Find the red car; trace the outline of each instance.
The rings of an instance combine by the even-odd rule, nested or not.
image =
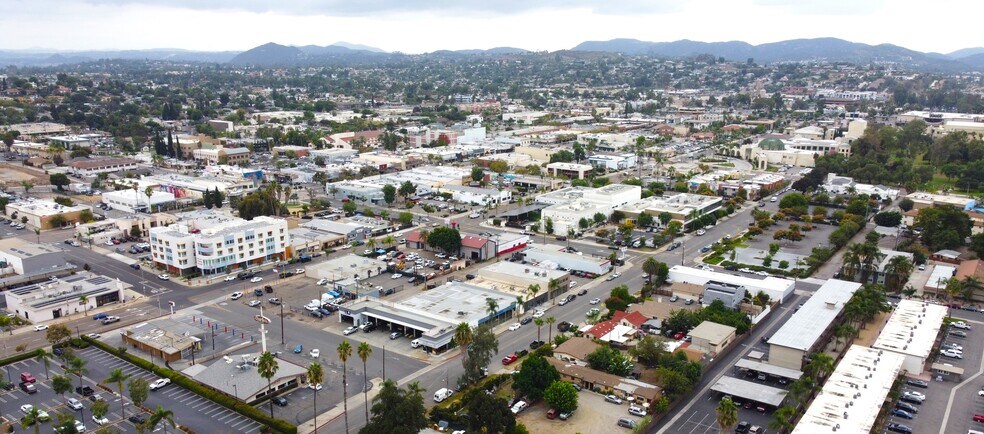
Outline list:
[[[685,333],[681,332],[677,332],[673,337],[678,340],[682,339],[685,337]]]
[[[21,382],[26,383],[34,383],[36,382],[36,378],[30,373],[22,373],[20,374]]]
[[[546,418],[551,420],[555,419],[558,415],[558,411],[555,409],[549,409],[546,414]]]
[[[518,357],[515,353],[505,356],[502,360],[502,364],[504,365],[508,365],[514,362],[518,359]]]

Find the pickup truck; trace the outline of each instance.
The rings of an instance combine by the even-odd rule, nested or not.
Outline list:
[[[120,317],[116,316],[108,316],[101,321],[105,325],[113,323],[120,321]]]

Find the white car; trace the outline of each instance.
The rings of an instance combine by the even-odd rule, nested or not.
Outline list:
[[[926,399],[926,395],[925,395],[920,392],[908,390],[907,390],[902,393],[905,395],[907,395],[915,397],[919,399],[924,400]]]
[[[261,277],[257,276],[250,279],[251,284],[252,283],[257,283],[262,281],[264,279]]]
[[[576,286],[577,284],[578,283],[573,281],[569,283],[569,287],[571,287],[571,288]]]
[[[46,325],[37,325],[34,327],[34,331],[43,331],[48,329],[48,326]]]
[[[951,349],[955,350],[960,351],[962,352],[963,348],[962,346],[957,344],[951,343],[946,343],[941,346],[942,349]]]
[[[520,323],[512,323],[508,328],[509,331],[514,331],[520,329],[521,325]]]
[[[262,302],[259,300],[253,300],[248,303],[249,308],[250,307],[255,307],[259,306]]]
[[[952,350],[944,350],[940,352],[940,354],[946,357],[960,359],[962,359],[962,353]]]
[[[541,310],[536,310],[532,316],[534,319],[541,318],[545,313],[545,311]]]
[[[90,333],[86,335],[93,339],[98,339],[102,336],[98,333]]]
[[[295,270],[295,274],[301,274],[305,273],[305,269],[303,268],[298,268],[296,269]]]
[[[628,409],[628,413],[635,416],[645,417],[646,413],[644,409],[638,406],[634,405],[630,405]]]
[[[309,354],[312,358],[318,358],[320,355],[320,350],[318,349],[312,349]]]
[[[237,300],[243,297],[243,292],[239,291],[238,291],[231,294],[230,297],[231,300]]]
[[[322,390],[323,386],[321,383],[316,384],[314,383],[309,383],[308,386],[308,388],[318,391]]]
[[[170,278],[171,277],[167,274],[163,274],[163,273],[157,276],[161,280],[169,280]]]
[[[236,280],[236,276],[234,275],[229,275],[224,278],[224,281],[232,281]]]
[[[74,420],[74,426],[77,432],[81,433],[86,431],[86,427],[85,426],[82,422],[78,420]]]
[[[162,378],[157,380],[156,380],[150,384],[150,390],[156,390],[161,388],[171,383],[171,380],[166,378]]]
[[[746,268],[740,268],[738,271],[745,273],[752,273],[754,272],[750,269]]]
[[[320,286],[322,286],[328,283],[329,283],[330,280],[326,278],[321,278],[316,284]]]
[[[955,328],[966,330],[970,330],[971,328],[968,324],[962,321],[957,321],[950,324]]]
[[[343,331],[343,335],[345,335],[347,336],[352,334],[358,331],[358,328],[354,326],[350,326]]]
[[[98,425],[105,425],[105,424],[109,423],[109,419],[105,417],[99,418],[93,414],[92,418],[93,422],[94,422]]]
[[[402,274],[398,273],[394,273],[391,278],[394,279],[398,279],[403,277]]]
[[[706,231],[702,229],[700,229],[696,231],[696,235],[698,236],[702,236],[706,234]]]
[[[600,303],[601,301],[601,299],[599,298],[594,298],[589,301],[589,304],[594,305],[596,305]]]
[[[763,271],[758,271],[754,273],[761,276],[763,276],[767,277],[771,275],[767,272]]]
[[[80,410],[83,408],[83,404],[81,402],[74,398],[69,398],[67,402],[67,406],[72,409],[75,410]]]
[[[512,406],[511,410],[513,414],[517,414],[521,412],[527,408],[528,404],[524,401],[518,401],[517,403]]]

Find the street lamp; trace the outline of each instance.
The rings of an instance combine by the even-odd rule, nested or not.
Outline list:
[[[280,306],[280,318],[282,345],[285,345],[284,324],[284,322],[283,301],[281,299]]]

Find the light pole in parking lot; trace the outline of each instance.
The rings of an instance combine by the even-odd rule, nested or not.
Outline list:
[[[283,300],[280,300],[280,319],[281,331],[282,345],[285,345],[284,324],[284,323]]]

